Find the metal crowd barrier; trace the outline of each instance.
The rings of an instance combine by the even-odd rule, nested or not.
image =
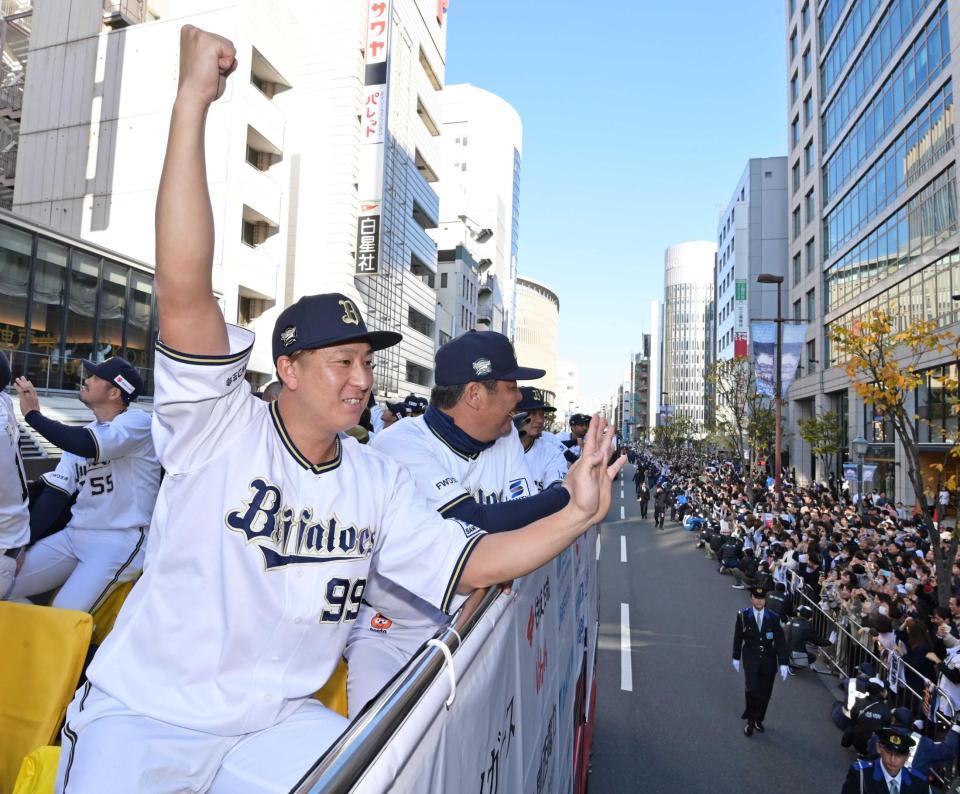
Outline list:
[[[375,760],[404,721],[408,713],[443,671],[445,656],[437,647],[424,645],[401,671],[349,726],[292,790],[291,794],[338,794],[349,791],[359,782],[365,771]],[[500,595],[501,588],[495,585],[480,595],[468,599],[454,623],[455,632],[446,627],[437,632],[436,636],[453,654],[461,644],[457,634],[465,640]]]
[[[891,684],[891,707],[907,707],[915,719],[922,719],[926,727],[923,732],[938,742],[958,719],[956,705],[944,690],[901,659],[893,682],[889,662],[889,655],[879,655],[864,643],[862,638],[870,632],[869,628],[854,621],[852,617],[837,610],[827,610],[807,592],[799,575],[789,571],[789,586],[794,608],[804,604],[813,610],[811,626],[815,635],[826,638],[836,633],[836,642],[819,650],[818,659],[825,661],[840,675],[847,678],[856,677],[859,664],[868,661],[873,664],[879,677]],[[944,785],[957,778],[957,758],[953,762],[934,768],[933,773]],[[908,683],[908,677],[923,684],[921,692]]]

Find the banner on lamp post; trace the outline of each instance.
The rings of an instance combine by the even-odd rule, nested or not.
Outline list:
[[[774,397],[774,374],[776,339],[776,323],[768,321],[753,321],[750,330],[754,363],[756,390],[757,394]]]

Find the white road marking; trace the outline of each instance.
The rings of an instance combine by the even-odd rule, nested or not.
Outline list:
[[[620,494],[620,498],[623,499],[624,497],[624,491],[625,490],[621,489]]]
[[[630,649],[630,638],[629,605],[621,602],[621,690],[631,692],[633,691],[632,680],[632,665]]]
[[[620,510],[620,519],[623,520],[625,519],[625,507],[621,505]]]
[[[598,534],[596,544],[596,558],[599,562],[601,550],[601,541],[599,533]]]
[[[621,544],[620,542],[621,550],[621,562],[627,563],[626,539],[624,535],[621,535]]]

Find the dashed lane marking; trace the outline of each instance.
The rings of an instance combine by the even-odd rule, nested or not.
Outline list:
[[[630,634],[629,605],[621,602],[621,691],[633,692],[632,679],[632,663],[630,649]]]

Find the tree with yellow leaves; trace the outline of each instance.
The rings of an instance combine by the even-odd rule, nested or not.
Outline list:
[[[831,335],[840,364],[851,378],[853,387],[866,403],[889,420],[903,449],[908,477],[920,504],[924,525],[928,531],[934,556],[939,605],[946,607],[949,602],[953,561],[956,557],[960,532],[954,532],[948,544],[942,545],[939,530],[933,519],[932,507],[924,496],[924,481],[919,455],[920,431],[918,422],[926,420],[913,409],[915,392],[925,380],[921,363],[932,354],[953,350],[955,358],[958,351],[956,338],[948,332],[937,329],[937,322],[923,320],[914,322],[901,331],[897,329],[893,317],[883,310],[878,310],[846,327],[835,327]],[[952,476],[946,487],[953,492],[958,486]],[[958,410],[955,401],[952,410]]]

